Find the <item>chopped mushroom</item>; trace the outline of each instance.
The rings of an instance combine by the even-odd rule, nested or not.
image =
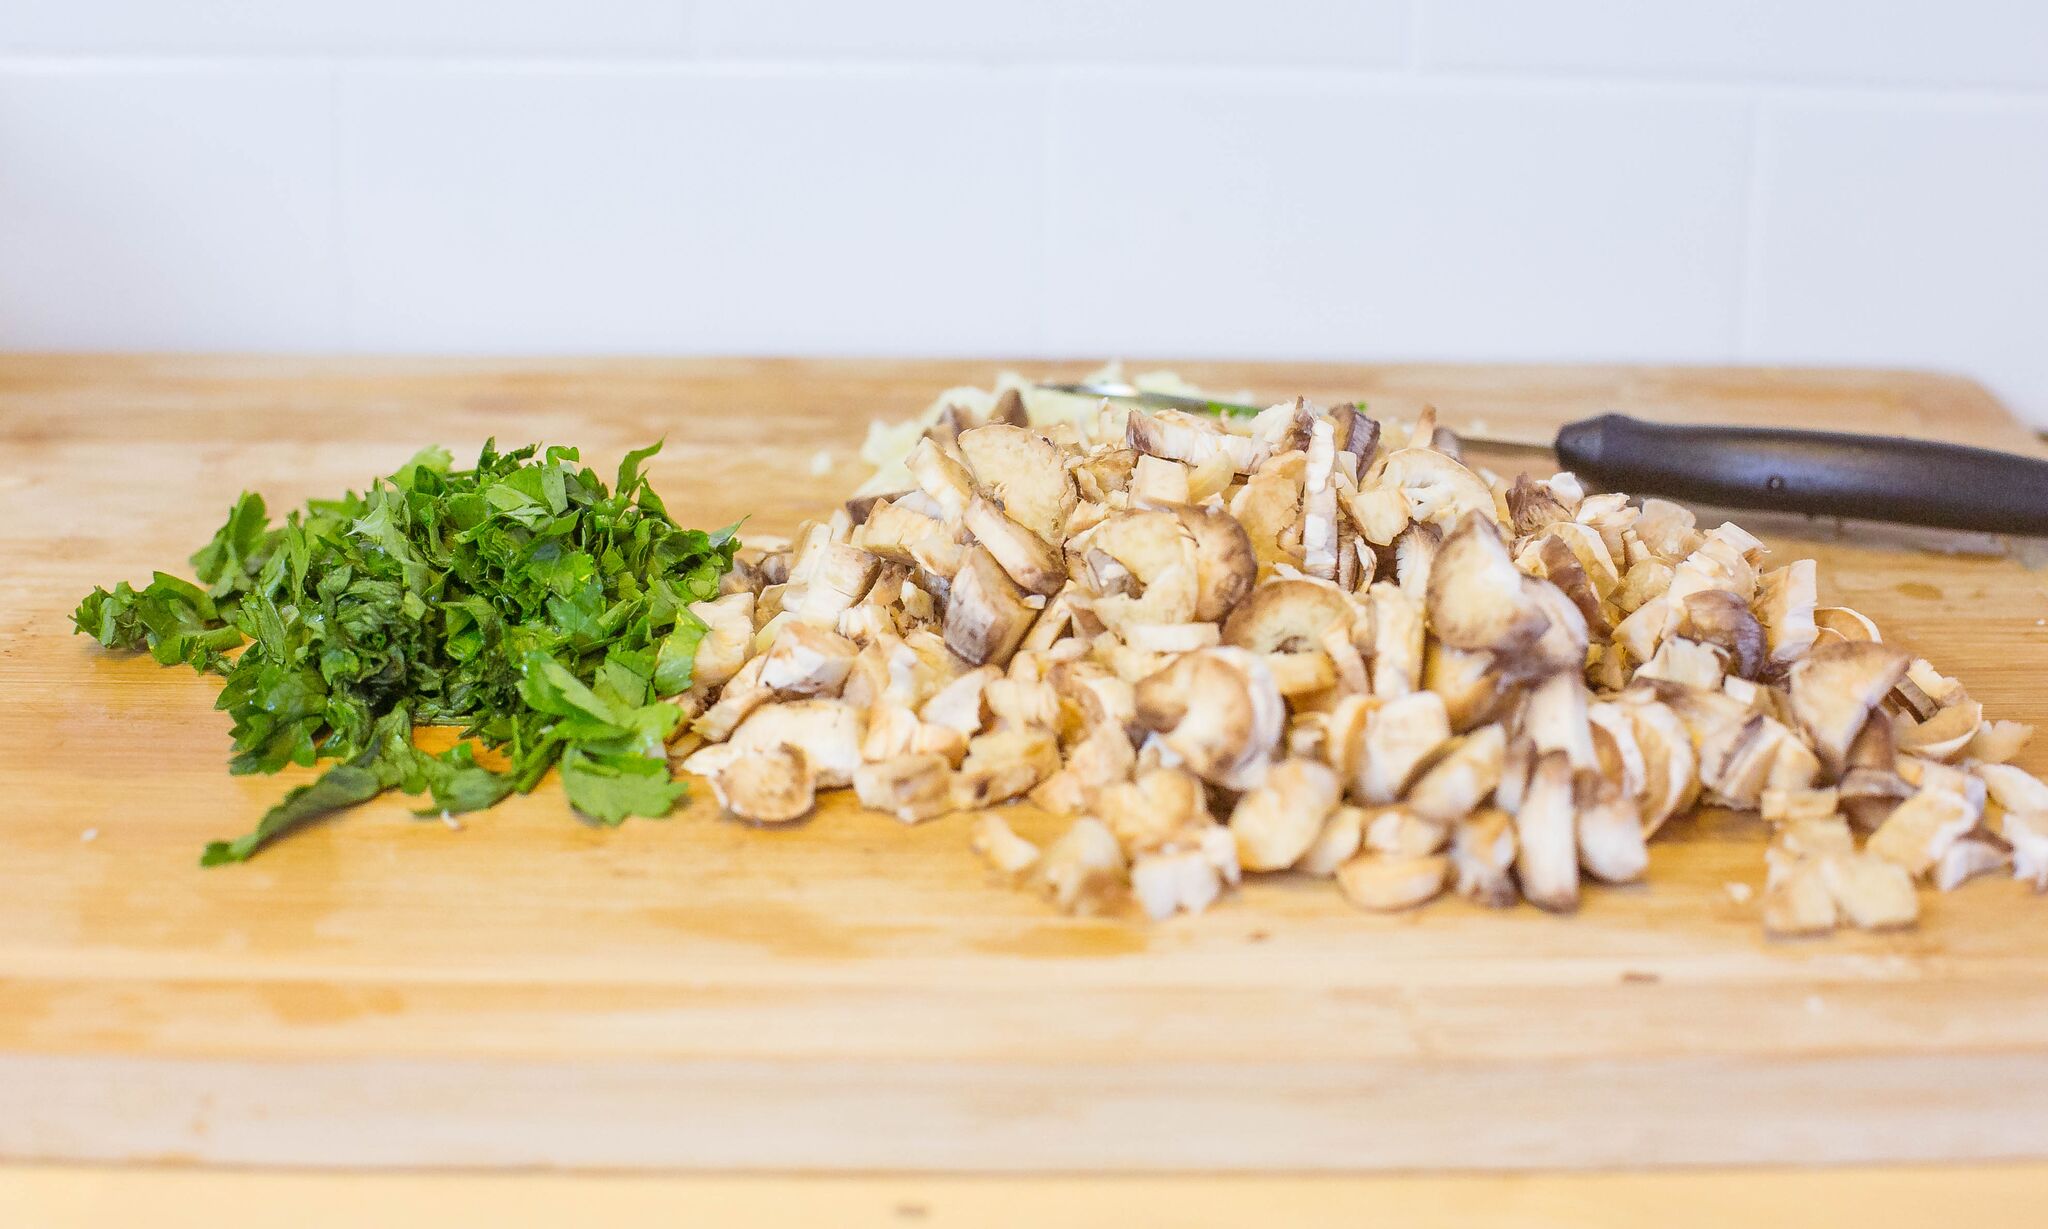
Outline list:
[[[951,810],[951,765],[945,756],[934,753],[913,753],[864,764],[855,772],[853,783],[857,795],[863,806],[890,814],[906,823],[918,823]]]
[[[1588,491],[1570,474],[1507,480],[1467,465],[1430,408],[1380,446],[1380,426],[1353,407],[1283,400],[1248,420],[1085,404],[1008,381],[993,393],[954,390],[901,439],[908,450],[843,507],[781,542],[754,545],[691,616],[704,625],[689,689],[666,699],[693,720],[682,753],[731,814],[767,824],[808,814],[817,790],[852,786],[864,804],[911,822],[973,809],[976,849],[1010,875],[1027,869],[1062,909],[1105,909],[1128,892],[1153,917],[1204,910],[1244,873],[1332,877],[1365,908],[1408,908],[1450,888],[1472,901],[1571,910],[1584,883],[1627,882],[1649,873],[1649,842],[1700,800],[1763,813],[1763,923],[1775,935],[1908,925],[1917,914],[1916,879],[1946,890],[2000,868],[2048,890],[2048,784],[2013,765],[2032,729],[1990,716],[1958,679],[1891,643],[1858,611],[1819,604],[1819,570],[1810,558],[1769,567],[1763,542],[1730,523],[1703,530],[1681,505]],[[1042,856],[988,809],[1022,798],[1077,820]]]
[[[1312,760],[1288,759],[1277,764],[1258,787],[1246,793],[1236,804],[1229,825],[1235,838],[1239,865],[1249,871],[1284,870],[1297,863],[1315,842],[1327,818],[1341,798],[1338,778],[1327,766]]]
[[[802,750],[784,743],[733,759],[709,775],[714,793],[726,811],[739,818],[760,823],[785,823],[808,815],[815,805],[816,779]]]
[[[1006,875],[1019,875],[1033,866],[1038,860],[1039,852],[1036,846],[1016,834],[998,812],[986,812],[977,821],[971,845],[974,852],[983,857],[993,868]]]
[[[1396,911],[1416,907],[1443,893],[1450,874],[1449,857],[1434,854],[1407,858],[1367,852],[1338,867],[1336,879],[1345,897],[1360,908],[1377,911]]]

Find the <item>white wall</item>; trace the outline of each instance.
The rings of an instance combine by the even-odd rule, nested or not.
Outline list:
[[[0,0],[0,347],[466,352],[1167,353],[1289,357],[1814,361],[1947,367],[1980,376],[2037,422],[2048,418],[2048,5],[2024,0],[1550,0],[1055,0],[980,5],[940,0],[325,0]]]

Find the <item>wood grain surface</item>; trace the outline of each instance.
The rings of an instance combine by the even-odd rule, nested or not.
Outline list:
[[[1073,376],[1085,365],[978,362],[326,361],[11,357],[0,362],[0,842],[0,1158],[337,1166],[995,1170],[1327,1170],[1961,1161],[2048,1157],[2048,903],[2003,880],[1928,899],[1919,930],[1772,943],[1727,885],[1762,882],[1759,824],[1715,813],[1668,828],[1644,886],[1594,891],[1573,918],[1447,902],[1398,918],[1355,913],[1326,884],[1269,878],[1191,920],[1071,919],[989,881],[956,817],[913,828],[835,802],[798,829],[763,832],[719,820],[709,803],[610,832],[576,822],[553,785],[450,829],[390,798],[288,839],[241,868],[198,869],[202,842],[241,831],[293,780],[230,778],[210,683],[70,636],[67,612],[89,586],[180,566],[245,486],[281,505],[364,482],[427,443],[574,442],[603,470],[627,447],[666,435],[653,477],[680,519],[784,532],[860,480],[853,449],[869,416],[904,417],[949,383],[987,382],[1002,367]],[[1894,431],[2020,449],[2034,442],[1975,384],[1923,375],[1768,371],[1184,364],[1182,371],[1218,388],[1367,398],[1397,416],[1433,399],[1447,418],[1527,431],[1608,408],[1668,417]],[[1820,559],[1823,599],[1853,604],[1964,680],[1995,716],[2048,721],[2048,590],[2021,558],[1926,554],[1880,536],[1809,524],[1766,535],[1778,556]]]

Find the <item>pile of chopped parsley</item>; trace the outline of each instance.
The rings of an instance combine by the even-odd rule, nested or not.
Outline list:
[[[530,446],[501,454],[487,443],[473,470],[453,470],[447,450],[428,448],[364,493],[314,501],[273,527],[260,494],[243,494],[211,541],[189,560],[197,583],[159,572],[144,588],[95,589],[73,615],[78,630],[110,648],[148,651],[161,664],[184,663],[225,678],[217,705],[233,720],[232,773],[247,774],[336,760],[315,782],[293,789],[242,838],[208,844],[202,865],[241,861],[296,826],[395,789],[432,798],[424,814],[469,812],[531,790],[556,765],[575,810],[602,824],[668,813],[687,788],[671,778],[664,744],[681,717],[677,706],[657,701],[687,688],[703,626],[687,606],[715,596],[737,548],[736,525],[712,534],[676,525],[640,470],[659,444],[627,454],[611,491],[571,448]],[[413,728],[429,724],[461,727],[461,736],[503,753],[511,767],[500,773],[477,763],[469,740],[435,756],[414,747]]]

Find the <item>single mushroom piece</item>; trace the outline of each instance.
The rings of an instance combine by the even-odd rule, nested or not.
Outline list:
[[[989,500],[976,496],[970,500],[964,514],[964,526],[1023,591],[1049,597],[1058,592],[1067,580],[1066,568],[1059,552],[1038,535],[1010,518]]]
[[[1549,624],[1545,615],[1524,595],[1522,580],[1491,517],[1475,513],[1464,516],[1445,539],[1431,568],[1426,604],[1429,626],[1444,643],[1455,648],[1510,653],[1533,644]]]
[[[816,779],[801,748],[779,744],[734,757],[708,775],[713,791],[722,807],[737,818],[758,823],[784,823],[800,819],[811,812],[815,804]]]
[[[986,547],[978,546],[968,551],[948,595],[943,624],[945,646],[961,659],[973,665],[1005,665],[1021,643],[1038,613]]]
[[[966,757],[951,782],[952,809],[967,810],[978,809],[1021,797],[1061,767],[1057,741],[1050,732],[1032,729],[1008,729],[977,735],[968,741]]]
[[[706,626],[706,631],[698,643],[690,677],[692,687],[716,688],[733,678],[748,659],[755,630],[753,622],[756,598],[750,590],[726,595],[710,601],[692,603],[689,611]]]
[[[1803,559],[1766,573],[1760,577],[1753,609],[1765,632],[1769,661],[1777,667],[1787,667],[1805,655],[1814,646],[1818,633],[1815,617],[1817,598],[1817,566],[1812,559]]]
[[[1370,813],[1356,806],[1343,805],[1338,807],[1326,818],[1320,831],[1307,851],[1294,865],[1294,870],[1317,877],[1329,877],[1358,853],[1363,843],[1364,829]]]
[[[1100,820],[1084,817],[1076,821],[1038,857],[1034,876],[1041,889],[1065,912],[1095,912],[1109,905],[1129,882],[1126,859],[1114,835]]]
[[[699,751],[682,764],[687,771],[702,771],[692,765],[698,756],[717,753],[737,758],[766,753],[784,745],[802,750],[819,789],[844,788],[852,783],[853,775],[862,762],[863,714],[853,706],[832,699],[808,699],[764,704],[751,711],[725,743]]]
[[[1539,533],[1554,523],[1569,521],[1573,512],[1549,487],[1526,475],[1521,475],[1506,494],[1513,531],[1519,539]]]
[[[1142,853],[1187,843],[1188,836],[1214,825],[1201,781],[1188,772],[1170,768],[1156,768],[1138,774],[1134,779],[1107,785],[1098,795],[1094,809],[1125,848]]]
[[[1746,603],[1732,594],[1719,590],[1703,590],[1686,595],[1682,604],[1682,634],[1694,640],[1717,646],[1726,653],[1732,672],[1743,679],[1755,679],[1765,660],[1765,633],[1762,625]]]
[[[1324,764],[1308,759],[1286,759],[1275,765],[1262,784],[1241,796],[1231,814],[1229,826],[1236,842],[1238,863],[1248,871],[1277,871],[1292,867],[1314,844],[1327,818],[1340,801],[1340,786],[1336,774]]]
[[[1441,698],[1424,690],[1389,700],[1370,713],[1363,732],[1361,746],[1349,756],[1354,767],[1350,787],[1355,797],[1369,804],[1393,803],[1407,789],[1411,780],[1450,736],[1448,716]]]
[[[1397,911],[1419,906],[1441,894],[1449,878],[1451,868],[1448,856],[1436,854],[1409,858],[1365,852],[1337,868],[1336,879],[1345,897],[1357,907],[1374,911]]]
[[[1576,843],[1581,867],[1594,878],[1611,884],[1639,881],[1647,867],[1648,857],[1640,812],[1634,800],[1615,783],[1584,772],[1577,779]]]
[[[1516,872],[1523,895],[1539,907],[1555,913],[1576,910],[1579,896],[1579,862],[1575,821],[1576,813],[1573,765],[1563,751],[1550,751],[1537,756],[1514,817],[1517,846]]]
[[[915,824],[945,813],[951,809],[951,765],[945,756],[934,753],[900,755],[889,759],[863,764],[854,774],[853,785],[862,806],[890,814],[906,824]]]
[[[1160,741],[1201,778],[1224,788],[1243,790],[1259,785],[1285,728],[1285,705],[1270,672],[1260,659],[1240,649],[1224,647],[1189,652],[1138,683],[1134,693],[1137,724],[1159,735]]]
[[[1407,788],[1405,805],[1422,818],[1445,824],[1464,818],[1490,798],[1501,777],[1507,741],[1503,726],[1491,723],[1450,741],[1432,764]]]
[[[971,849],[1002,874],[1015,877],[1028,870],[1038,861],[1039,851],[1035,845],[1016,834],[1000,814],[988,811],[977,821],[971,841]]]
[[[1291,696],[1329,686],[1335,679],[1335,668],[1322,645],[1327,631],[1336,626],[1348,630],[1352,609],[1351,601],[1332,585],[1301,578],[1270,580],[1256,587],[1233,611],[1222,627],[1223,642],[1264,656],[1283,694]]]
[[[840,692],[860,650],[852,641],[834,632],[803,623],[792,622],[784,625],[762,658],[760,684],[784,698],[835,696]]]
[[[1329,411],[1336,449],[1354,458],[1354,474],[1363,473],[1373,457],[1380,434],[1380,424],[1360,411],[1355,404],[1346,403],[1335,407]]]
[[[1898,805],[1866,842],[1866,852],[1901,866],[1914,878],[1927,874],[1955,842],[1975,828],[1981,813],[1964,795],[1936,787],[1923,787]]]
[[[1078,503],[1078,494],[1057,447],[1046,437],[1023,427],[997,423],[961,432],[958,444],[974,484],[1010,518],[1050,544],[1060,542],[1068,517]]]
[[[1902,679],[1909,661],[1905,654],[1874,642],[1844,642],[1819,645],[1790,669],[1790,707],[1827,771],[1838,774],[1842,771],[1851,742],[1862,729],[1871,709]]]
[[[1903,868],[1880,857],[1868,853],[1830,856],[1820,861],[1821,876],[1842,917],[1860,929],[1873,930],[1893,929],[1911,925],[1918,917],[1918,900],[1911,878]]]
[[[1953,891],[1971,878],[2002,869],[2012,862],[2010,846],[1980,838],[1965,838],[1953,842],[1942,854],[1932,871],[1933,884],[1941,891]]]
[[[1779,937],[1800,937],[1831,932],[1837,923],[1838,909],[1822,869],[1822,859],[1814,858],[1796,861],[1766,890],[1763,905],[1763,919],[1766,932]]]
[[[1507,811],[1489,806],[1454,827],[1450,847],[1450,856],[1454,873],[1453,889],[1458,895],[1490,907],[1506,907],[1518,902],[1520,895],[1513,873],[1517,851],[1514,819]]]
[[[1250,473],[1268,454],[1264,444],[1249,437],[1231,434],[1214,420],[1180,411],[1163,409],[1154,411],[1133,411],[1127,417],[1125,445],[1137,453],[1181,462],[1198,467],[1220,455],[1228,457],[1236,473]]]

